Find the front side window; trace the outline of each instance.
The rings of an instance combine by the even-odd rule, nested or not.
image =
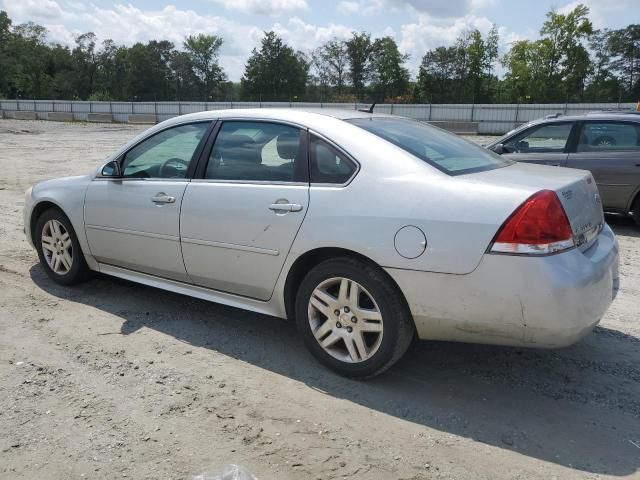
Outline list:
[[[357,166],[344,155],[331,145],[316,136],[312,136],[310,142],[310,177],[312,183],[335,184],[343,184],[349,181],[357,169]]]
[[[347,121],[392,143],[438,169],[450,175],[456,175],[494,169],[510,165],[512,162],[452,134],[447,133],[421,122],[400,118],[372,117],[351,119]]]
[[[564,153],[572,127],[572,123],[558,123],[556,124],[546,124],[535,127],[513,138],[504,144],[506,151],[518,153]]]
[[[135,178],[186,178],[187,170],[198,146],[209,126],[209,121],[177,126],[162,131],[143,141],[128,151],[123,160],[122,167],[124,177]]]
[[[588,122],[583,125],[577,147],[577,152],[597,152],[620,151],[640,151],[640,124],[621,122]]]
[[[209,158],[205,175],[205,179],[244,181],[307,182],[306,155],[300,141],[301,137],[300,129],[287,125],[264,122],[231,121],[222,123]]]

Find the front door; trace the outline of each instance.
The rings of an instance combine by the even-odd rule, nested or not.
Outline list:
[[[86,234],[91,252],[98,262],[181,281],[188,281],[181,255],[179,237],[179,216],[184,193],[189,181],[190,166],[209,126],[209,122],[200,122],[172,127],[155,134],[134,146],[121,159],[122,178],[98,177],[91,182],[86,194],[84,211]]]
[[[510,139],[503,145],[505,152],[503,156],[515,161],[556,166],[565,166],[567,158],[567,146],[573,123],[571,122],[558,122],[535,126]]]
[[[640,124],[633,122],[611,121],[584,121],[578,140],[575,153],[570,153],[568,161],[568,167],[584,169],[591,171],[598,186],[604,208],[627,213],[631,206],[634,195],[640,188]]]
[[[203,178],[192,181],[185,191],[180,224],[183,256],[188,274],[194,283],[217,290],[263,300],[269,300],[288,253],[306,213],[309,199],[308,169],[305,131],[289,125],[256,121],[227,121],[222,124],[210,154]]]

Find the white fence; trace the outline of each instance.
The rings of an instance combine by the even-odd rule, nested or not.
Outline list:
[[[24,118],[31,117],[48,121],[50,112],[67,113],[59,116],[79,121],[152,122],[159,122],[178,115],[202,111],[235,108],[265,108],[269,107],[284,108],[324,108],[357,109],[368,108],[369,104],[339,103],[265,102],[103,102],[48,100],[0,100],[0,111],[5,118]],[[636,108],[634,103],[615,103],[567,104],[380,104],[375,106],[375,111],[399,115],[430,122],[447,122],[447,127],[466,124],[461,130],[472,130],[480,134],[502,134],[523,123],[552,114],[559,113],[567,115],[605,109],[627,109]],[[16,115],[15,112],[26,112]]]

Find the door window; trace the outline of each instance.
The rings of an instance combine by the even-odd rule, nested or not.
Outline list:
[[[192,124],[182,125],[164,130],[143,141],[127,152],[122,163],[123,176],[131,178],[186,178],[187,170],[194,154],[209,126],[209,122],[201,122]]]
[[[313,135],[310,141],[310,174],[312,183],[339,184],[344,184],[351,178],[357,169],[357,166],[344,155],[328,143]]]
[[[206,179],[245,181],[303,182],[307,182],[306,154],[301,147],[301,130],[291,126],[265,122],[228,121],[222,124],[210,155],[205,175]]]
[[[520,153],[560,153],[564,152],[572,127],[572,123],[557,123],[555,124],[547,124],[532,128],[508,141],[504,145],[509,152]]]
[[[621,151],[640,151],[640,124],[627,123],[621,122],[588,122],[583,125],[577,147],[577,152],[598,152]]]

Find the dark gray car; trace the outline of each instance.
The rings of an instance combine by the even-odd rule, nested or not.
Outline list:
[[[632,214],[636,222],[640,225],[640,113],[630,112],[594,112],[577,116],[553,116],[532,122],[510,132],[487,147],[493,151],[515,161],[535,163],[583,169],[591,171],[598,186],[605,211]]]

